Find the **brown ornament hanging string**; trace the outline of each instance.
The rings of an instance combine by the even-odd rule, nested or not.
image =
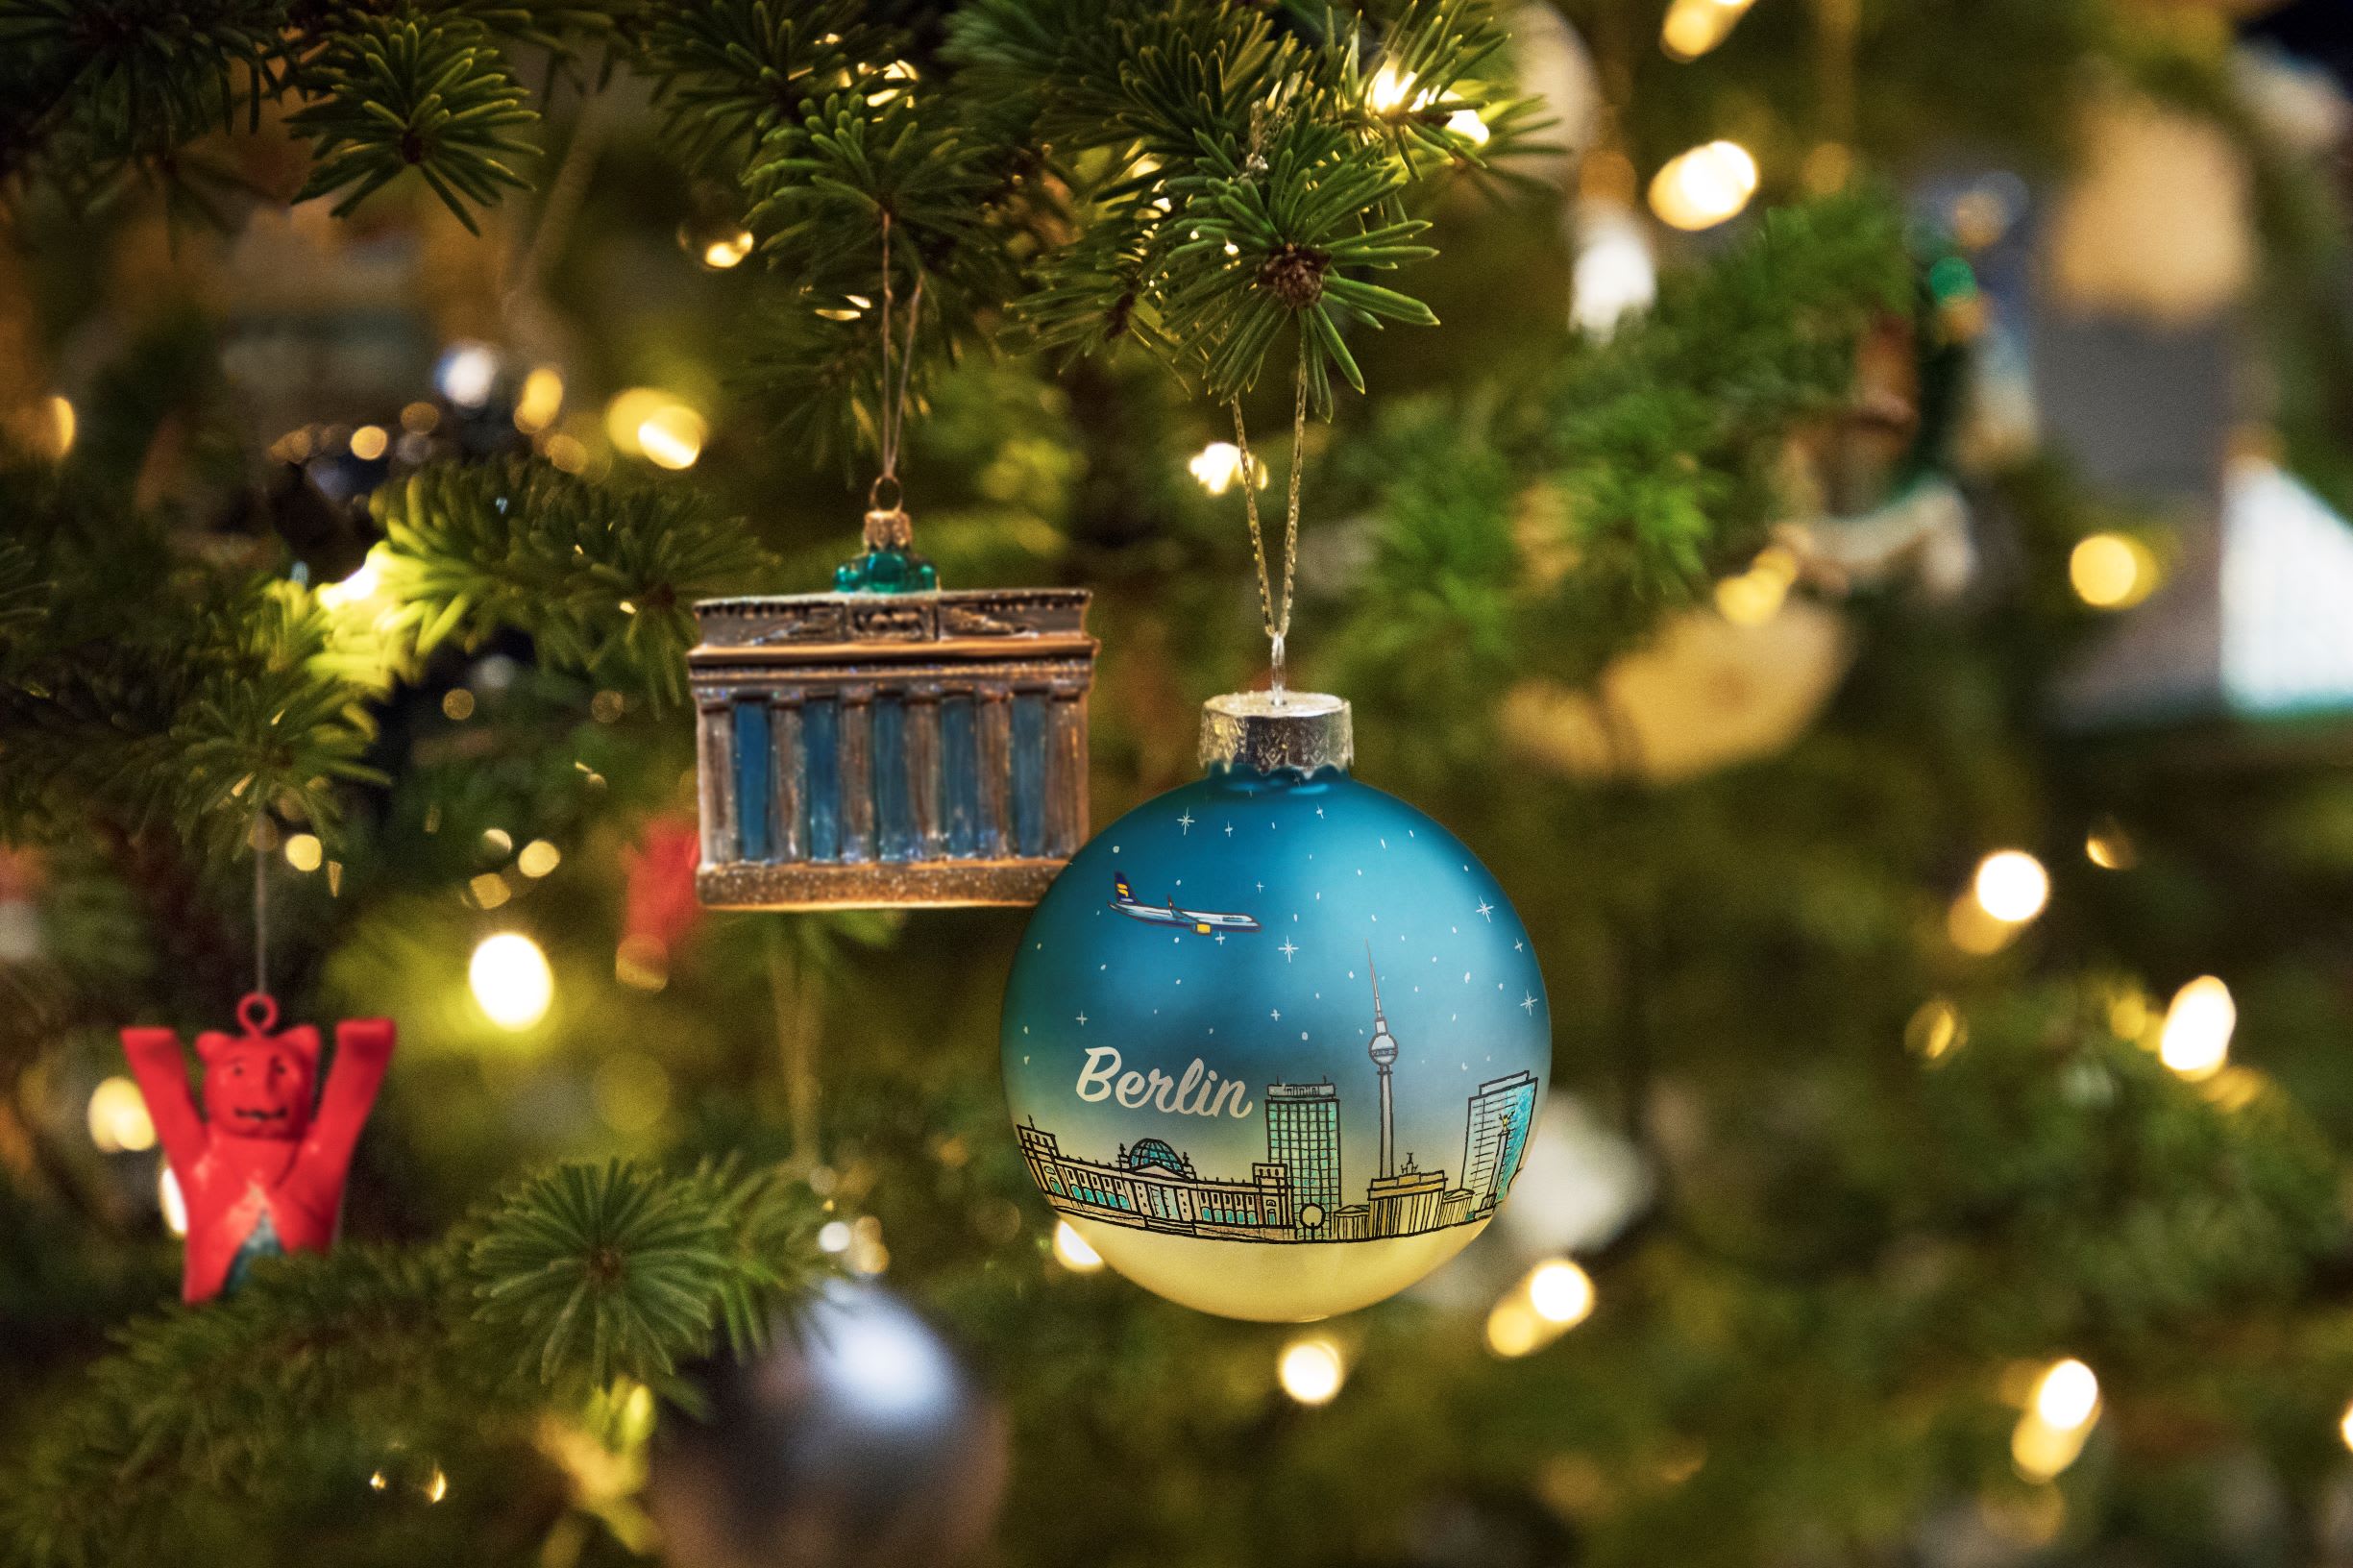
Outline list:
[[[269,994],[267,959],[268,951],[267,889],[266,870],[269,844],[268,824],[264,810],[257,807],[248,842],[254,857],[253,894],[253,915],[255,948],[255,995],[266,998]]]
[[[911,522],[901,507],[902,487],[896,473],[912,375],[914,338],[924,287],[924,275],[919,266],[899,336],[897,379],[894,387],[893,364],[895,298],[892,259],[892,215],[886,208],[881,215],[881,309],[879,313],[882,368],[877,409],[877,433],[880,472],[870,488],[865,538],[868,549],[907,550],[911,544]],[[889,486],[889,503],[884,502],[884,486]]]
[[[1262,601],[1263,626],[1270,643],[1271,691],[1279,696],[1286,691],[1287,640],[1293,602],[1307,406],[1307,374],[1310,344],[1304,328],[1301,332],[1300,360],[1294,376],[1294,406],[1281,589],[1279,599],[1272,584],[1256,495],[1256,461],[1250,450],[1239,398],[1231,401],[1242,487]]]

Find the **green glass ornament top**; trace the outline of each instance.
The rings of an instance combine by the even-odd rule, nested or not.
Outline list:
[[[935,592],[938,586],[936,568],[928,560],[912,551],[912,520],[899,504],[897,481],[887,475],[876,481],[870,496],[870,508],[865,518],[863,553],[836,568],[835,590],[842,593],[892,594]],[[886,506],[881,503],[885,484],[891,487],[892,502]]]

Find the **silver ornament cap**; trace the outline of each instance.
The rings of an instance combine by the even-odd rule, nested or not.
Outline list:
[[[1353,763],[1353,736],[1350,708],[1346,700],[1327,694],[1276,691],[1256,691],[1221,695],[1205,701],[1200,727],[1199,757],[1204,770],[1221,767],[1243,769],[1265,774],[1292,771],[1311,774],[1326,768],[1346,772]]]

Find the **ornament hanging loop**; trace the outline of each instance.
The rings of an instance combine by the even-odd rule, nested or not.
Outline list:
[[[266,999],[269,991],[268,967],[268,923],[267,865],[270,851],[275,845],[276,836],[265,806],[257,804],[248,838],[254,860],[252,895],[255,951],[255,973],[254,993]],[[275,1018],[275,1004],[271,1002],[272,1016]]]
[[[280,1015],[279,1005],[273,996],[257,990],[243,996],[236,1005],[235,1017],[248,1035],[259,1036],[268,1034],[276,1028]]]
[[[1294,379],[1294,403],[1282,570],[1278,596],[1267,557],[1257,499],[1258,462],[1251,451],[1238,397],[1231,401],[1242,489],[1261,597],[1263,628],[1270,642],[1270,687],[1278,696],[1286,691],[1286,647],[1294,596],[1307,404],[1307,377],[1310,343],[1305,330],[1301,331],[1300,358]]]
[[[893,216],[887,208],[881,213],[881,308],[879,313],[881,366],[876,420],[880,475],[875,482],[877,491],[885,481],[892,485],[895,498],[889,509],[898,510],[896,470],[910,392],[913,362],[913,343],[921,306],[924,278],[919,264],[902,324],[895,327],[896,305],[892,260]],[[895,331],[897,355],[895,381],[894,376],[894,340]]]

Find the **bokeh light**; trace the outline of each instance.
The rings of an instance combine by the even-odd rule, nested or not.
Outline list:
[[[1594,1285],[1584,1269],[1572,1261],[1561,1259],[1543,1262],[1532,1271],[1527,1284],[1530,1302],[1537,1315],[1549,1323],[1569,1327],[1583,1320],[1592,1311],[1595,1300]]]
[[[1730,219],[1743,209],[1757,188],[1759,176],[1753,158],[1745,148],[1729,140],[1716,140],[1689,150],[1670,160],[1654,176],[1648,194],[1653,210],[1665,224],[1686,231],[1704,230]]]
[[[700,455],[708,431],[702,417],[682,404],[669,404],[649,414],[636,429],[637,447],[644,456],[662,468],[677,471],[692,467]]]
[[[2164,1021],[2159,1053],[2162,1064],[2180,1076],[2194,1081],[2214,1076],[2225,1064],[2236,1021],[2236,1004],[2226,984],[2215,975],[2202,975],[2182,986],[2171,1000]]]
[[[469,984],[478,1005],[494,1023],[511,1031],[527,1030],[544,1019],[552,1002],[553,977],[544,952],[529,936],[507,930],[485,938],[475,949],[469,967]]]
[[[1452,112],[1445,123],[1445,128],[1451,133],[1466,139],[1474,145],[1483,145],[1490,139],[1491,132],[1477,110],[1465,109]]]
[[[158,1188],[159,1207],[166,1231],[175,1237],[184,1237],[187,1231],[187,1214],[184,1197],[175,1174],[166,1163],[159,1168]]]
[[[542,366],[532,370],[525,380],[514,409],[513,422],[517,429],[526,433],[534,433],[548,427],[560,412],[565,389],[561,375],[551,367]]]
[[[1324,1336],[1307,1336],[1291,1340],[1281,1353],[1278,1363],[1278,1377],[1284,1391],[1298,1403],[1312,1407],[1329,1403],[1339,1392],[1346,1379],[1345,1363],[1336,1344]]]
[[[2070,580],[2076,594],[2086,604],[2104,609],[2121,609],[2143,601],[2158,583],[2158,567],[2152,552],[2136,538],[2114,532],[2100,532],[2082,539],[2071,551],[2069,563]]]
[[[1057,1261],[1066,1268],[1075,1273],[1091,1273],[1099,1270],[1104,1264],[1099,1253],[1066,1220],[1058,1220],[1052,1241],[1052,1250]]]
[[[155,1146],[156,1132],[142,1094],[135,1083],[128,1077],[112,1076],[100,1081],[88,1101],[86,1118],[89,1135],[95,1146],[103,1153],[141,1152]]]
[[[2032,1403],[2036,1416],[2054,1427],[2071,1430],[2081,1427],[2095,1416],[2099,1399],[2099,1385],[2096,1374],[2082,1360],[2070,1357],[2052,1364],[2038,1383]]]
[[[1988,916],[2010,924],[2022,924],[2036,918],[2046,906],[2049,892],[2048,874],[2036,857],[2022,850],[2007,849],[1989,854],[1980,862],[1973,880],[1973,895]]]

